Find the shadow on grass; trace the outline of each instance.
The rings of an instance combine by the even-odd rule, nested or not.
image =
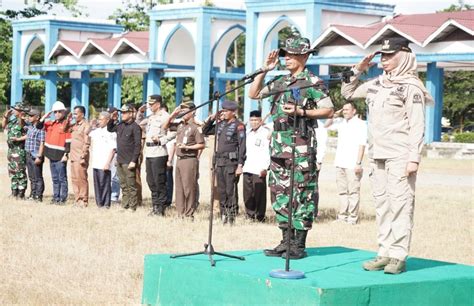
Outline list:
[[[318,214],[318,215],[315,219],[315,223],[326,223],[334,221],[337,219],[338,212],[337,209],[333,208],[320,208]],[[362,212],[359,212],[359,222],[364,221],[374,221],[375,219],[375,215],[371,214],[367,214]]]

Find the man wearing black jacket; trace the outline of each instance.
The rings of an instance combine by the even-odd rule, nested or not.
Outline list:
[[[133,117],[134,107],[126,103],[119,111],[122,113],[122,120],[118,123],[118,112],[116,111],[112,113],[112,120],[108,121],[107,128],[108,132],[117,132],[117,171],[119,178],[122,191],[122,207],[124,210],[130,208],[132,212],[135,211],[138,203],[137,198],[136,169],[141,149],[141,129],[135,121]]]

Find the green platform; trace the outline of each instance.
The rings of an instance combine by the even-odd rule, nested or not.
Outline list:
[[[270,278],[268,274],[270,270],[284,268],[284,259],[264,257],[261,250],[232,252],[231,254],[245,256],[246,261],[242,261],[216,256],[216,267],[211,267],[207,256],[201,255],[170,260],[169,255],[147,255],[145,259],[144,280],[142,303],[156,305],[332,305],[474,305],[474,267],[470,266],[415,258],[410,258],[407,263],[408,272],[398,275],[386,275],[382,272],[367,272],[362,270],[361,262],[374,257],[374,253],[360,250],[341,247],[324,247],[308,249],[309,257],[291,262],[292,269],[304,271],[307,278],[300,280],[283,280]]]

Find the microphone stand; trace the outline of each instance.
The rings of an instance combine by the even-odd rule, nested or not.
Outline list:
[[[217,136],[219,124],[218,118],[219,108],[219,103],[217,103],[217,108],[215,122],[216,120],[214,133],[215,139],[213,149],[212,170],[212,174],[211,178],[212,182],[211,191],[211,197],[209,215],[208,237],[208,241],[204,245],[204,250],[195,252],[172,255],[169,257],[174,259],[177,258],[198,255],[208,255],[211,266],[214,267],[215,265],[215,260],[213,258],[214,255],[219,255],[225,257],[241,260],[245,260],[244,256],[238,256],[215,251],[214,247],[212,243],[213,227],[213,217],[214,213],[213,206],[215,197],[214,190],[214,185],[216,173],[216,158],[215,158],[217,150]],[[207,101],[201,104],[195,108],[186,112],[182,113],[179,117],[181,117],[188,113],[196,110],[197,109],[218,101],[223,97],[230,93],[239,89],[253,82],[255,76],[245,79],[245,82],[238,86],[234,87],[227,91],[221,94],[218,92],[215,93],[213,99]]]

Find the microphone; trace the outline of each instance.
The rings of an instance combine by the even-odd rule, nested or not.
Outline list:
[[[242,78],[241,77],[241,81],[255,78],[256,76],[265,72],[267,72],[267,70],[266,69],[262,67],[255,71],[251,73],[247,74]]]

